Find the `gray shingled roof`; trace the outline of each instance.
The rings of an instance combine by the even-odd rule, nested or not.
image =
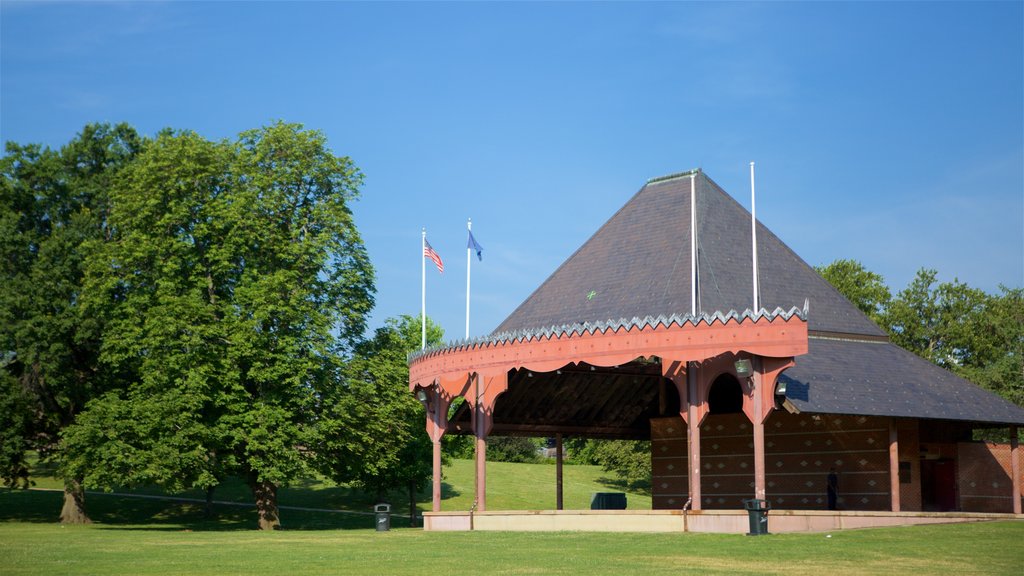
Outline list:
[[[1024,409],[1017,406],[891,343],[825,339],[811,336],[808,354],[797,358],[796,366],[786,371],[779,379],[787,384],[786,398],[802,412],[846,414],[955,420],[1007,425],[1024,425]]]
[[[627,318],[690,313],[691,309],[690,248],[690,175],[649,182],[585,243],[494,331],[504,332]],[[752,293],[750,213],[701,172],[695,172],[698,221],[699,313],[751,309]],[[883,337],[884,333],[763,225],[758,226],[761,309],[803,307],[806,298],[810,303],[809,330]]]
[[[700,171],[650,180],[496,329],[495,333],[529,333],[548,327],[690,313],[690,226],[691,174],[696,180],[700,315],[752,308],[750,213]],[[808,327],[812,336],[809,353],[796,359],[797,365],[784,374],[789,387],[786,397],[801,411],[960,420],[992,424],[1024,424],[1024,410],[886,341],[886,334],[828,283],[760,222],[757,228],[762,309],[802,307],[809,300]]]

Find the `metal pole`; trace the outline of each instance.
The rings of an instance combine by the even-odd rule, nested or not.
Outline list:
[[[691,315],[696,317],[697,311],[697,249],[696,216],[695,174],[691,174],[691,195],[690,199],[691,203]]]
[[[563,487],[563,438],[561,433],[556,433],[556,510],[564,510]]]
[[[752,216],[751,220],[752,238],[752,263],[753,285],[753,310],[755,314],[760,310],[759,299],[758,260],[756,225],[755,179],[754,176],[754,162],[750,162],[751,196],[751,212]]]
[[[466,316],[465,337],[468,341],[470,332],[470,280],[471,256],[472,248],[467,241],[467,264],[466,287]],[[467,229],[468,233],[471,233],[471,219],[467,219]]]
[[[425,227],[422,230],[420,258],[421,260],[421,349],[425,349],[426,339],[425,308],[425,267],[426,236]]]

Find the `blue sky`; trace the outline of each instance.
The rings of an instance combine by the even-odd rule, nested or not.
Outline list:
[[[472,336],[489,333],[650,178],[698,167],[749,207],[749,161],[757,164],[758,217],[812,266],[850,257],[882,275],[894,291],[904,288],[920,267],[936,268],[942,281],[957,279],[986,290],[1024,285],[1024,3],[581,3],[110,2],[26,3],[3,0],[0,14],[0,140],[61,146],[90,121],[128,122],[147,135],[165,127],[190,129],[215,140],[280,119],[324,131],[335,154],[351,156],[367,177],[355,214],[376,269],[378,293],[373,326],[393,315],[420,313],[420,228],[447,263],[444,276],[428,268],[427,309],[453,339],[464,336],[466,218],[484,249],[484,260],[473,264]]]

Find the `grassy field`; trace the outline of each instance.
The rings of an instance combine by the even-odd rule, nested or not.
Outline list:
[[[94,525],[64,527],[53,521],[60,506],[60,492],[0,490],[0,575],[47,574],[275,574],[423,574],[428,572],[491,574],[777,574],[791,576],[834,574],[1024,574],[1024,521],[849,531],[826,534],[801,534],[761,536],[688,534],[514,533],[430,533],[404,527],[401,518],[395,518],[396,529],[382,534],[372,530],[372,516],[348,513],[283,510],[284,530],[267,534],[254,531],[254,511],[242,506],[216,506],[217,518],[205,518],[200,504],[108,495],[89,495],[87,502]],[[549,465],[510,465],[495,463],[488,467],[491,508],[549,508],[554,500],[554,467]],[[282,491],[282,505],[361,510],[369,507],[346,489],[311,482]],[[617,489],[598,468],[566,466],[566,507],[587,508],[591,492]],[[467,508],[472,497],[472,463],[456,461],[446,473],[446,509]],[[217,499],[248,501],[243,485],[219,491]],[[650,507],[642,495],[629,494],[630,508]]]
[[[54,523],[0,522],[0,573],[7,575],[52,574],[218,574],[311,574],[416,574],[438,573],[515,574],[586,574],[590,576],[634,574],[775,574],[793,576],[832,574],[968,574],[1019,575],[1024,565],[1024,522],[1010,522],[837,532],[829,538],[822,534],[776,535],[760,536],[687,534],[513,533],[427,533],[417,529],[397,529],[382,534],[371,530],[287,530],[267,534],[245,529],[195,530],[176,528],[171,523],[75,526],[63,527]]]
[[[279,489],[282,523],[287,528],[373,528],[374,522],[371,513],[376,499],[359,491],[317,480],[307,480]],[[548,464],[517,464],[490,462],[488,466],[488,506],[492,509],[521,510],[555,508],[555,466]],[[100,524],[117,524],[150,519],[199,528],[211,523],[203,515],[203,507],[196,504],[180,504],[157,500],[126,498],[105,494],[88,494],[86,501],[90,516]],[[624,491],[611,476],[595,466],[565,466],[563,481],[565,507],[569,509],[588,509],[594,492]],[[239,480],[229,480],[217,488],[213,499],[240,506],[216,505],[217,518],[213,522],[239,528],[255,527],[256,517],[249,488]],[[474,500],[475,464],[470,460],[454,460],[445,468],[442,496],[444,510],[469,510]],[[53,521],[60,511],[60,495],[54,494],[54,504],[12,503],[20,497],[17,492],[0,492],[0,517],[0,521],[30,518],[34,521]],[[408,526],[408,496],[402,492],[389,495],[395,515],[393,522],[397,526]],[[59,489],[61,485],[46,467],[35,467],[33,478],[37,489]],[[630,509],[650,509],[650,495],[627,492],[627,504]],[[158,488],[140,488],[115,492],[146,496],[166,496]],[[428,489],[419,496],[418,511],[431,509]],[[294,507],[337,510],[334,514],[310,513],[289,509]],[[205,500],[205,492],[189,491],[173,497]]]

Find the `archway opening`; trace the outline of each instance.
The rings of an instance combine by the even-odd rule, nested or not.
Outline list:
[[[733,375],[726,373],[717,377],[712,384],[708,393],[709,414],[733,414],[742,412],[743,404],[743,393],[742,388],[739,382]]]

